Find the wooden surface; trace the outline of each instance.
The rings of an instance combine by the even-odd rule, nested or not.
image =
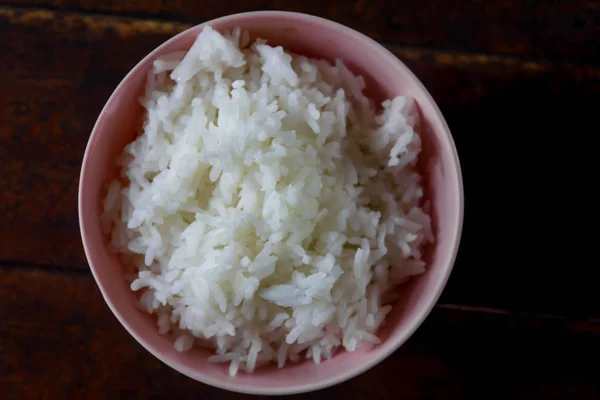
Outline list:
[[[44,7],[50,9],[104,14],[196,23],[234,13],[267,9],[303,12],[331,19],[343,23],[385,43],[401,42],[408,45],[514,55],[583,62],[597,62],[600,49],[597,37],[600,33],[600,5],[594,0],[400,0],[335,0],[331,1],[315,0],[226,0],[210,2],[198,2],[177,0],[0,0],[0,4],[4,3],[25,7]]]
[[[324,399],[341,398],[350,394],[356,399],[373,398],[408,399],[511,398],[515,395],[536,397],[539,392],[546,398],[597,399],[600,394],[595,372],[583,363],[596,363],[600,353],[597,343],[600,328],[597,324],[570,322],[564,319],[458,309],[444,306],[437,308],[415,337],[378,367],[344,384],[315,393],[291,398]],[[0,387],[9,398],[70,398],[127,398],[200,398],[239,399],[252,397],[229,393],[197,383],[171,370],[142,349],[119,324],[104,304],[91,276],[84,272],[40,270],[35,268],[6,266],[0,270],[0,289],[4,295],[0,316],[4,322],[0,327],[2,357],[0,364]],[[36,320],[33,315],[44,315]]]
[[[415,72],[435,98],[447,118],[457,145],[465,179],[466,212],[463,239],[455,269],[441,300],[425,325],[393,356],[369,372],[343,385],[305,396],[309,398],[366,397],[372,393],[387,398],[599,398],[600,297],[593,282],[598,261],[585,259],[585,238],[577,224],[585,217],[577,188],[585,179],[565,167],[573,150],[567,139],[592,137],[598,130],[595,120],[600,101],[600,7],[597,1],[418,1],[224,1],[212,3],[181,1],[0,0],[0,277],[0,399],[127,398],[199,397],[244,398],[191,381],[167,368],[142,349],[117,322],[103,302],[88,269],[79,236],[76,197],[80,161],[91,129],[106,99],[125,74],[151,49],[191,24],[230,13],[262,8],[302,11],[334,19],[380,40]]]

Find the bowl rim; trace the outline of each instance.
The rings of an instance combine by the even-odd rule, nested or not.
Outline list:
[[[160,361],[182,374],[196,381],[221,389],[244,394],[259,395],[288,395],[305,393],[327,388],[349,380],[365,372],[385,360],[409,339],[429,315],[444,290],[455,263],[462,234],[464,218],[464,188],[460,163],[455,143],[448,125],[439,107],[427,89],[413,72],[398,58],[380,43],[364,34],[340,23],[321,17],[305,13],[285,11],[266,10],[236,13],[213,19],[191,26],[158,45],[141,59],[125,76],[115,88],[103,107],[97,118],[87,143],[81,166],[78,193],[78,215],[83,248],[93,276],[103,297],[113,314],[134,339],[145,349]],[[333,377],[315,383],[308,381],[288,387],[253,386],[215,379],[195,369],[179,364],[155,349],[136,333],[129,323],[120,313],[100,282],[90,254],[90,242],[86,228],[89,223],[83,215],[83,193],[86,177],[90,172],[88,160],[92,145],[98,135],[98,126],[108,106],[124,84],[138,71],[146,60],[157,55],[167,45],[178,40],[190,31],[215,23],[239,18],[257,16],[275,18],[284,17],[326,25],[346,35],[360,40],[378,48],[386,61],[407,73],[422,91],[431,104],[444,129],[444,137],[452,152],[453,165],[458,185],[455,192],[457,197],[457,223],[451,236],[452,244],[452,251],[445,263],[445,269],[436,289],[427,305],[417,310],[418,317],[404,336],[396,340],[385,353],[370,359],[366,362],[357,366],[350,367]]]

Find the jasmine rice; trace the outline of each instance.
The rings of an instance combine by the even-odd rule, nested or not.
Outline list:
[[[206,26],[189,51],[168,54],[155,61],[141,101],[145,111],[141,135],[126,147],[119,161],[122,171],[121,178],[111,183],[104,204],[103,228],[110,237],[110,246],[137,267],[131,278],[131,290],[139,292],[142,309],[156,315],[158,332],[173,335],[175,349],[187,352],[195,343],[215,349],[211,361],[228,363],[231,376],[241,369],[250,373],[263,364],[275,363],[280,367],[306,357],[318,363],[342,349],[353,351],[362,346],[379,344],[377,332],[391,309],[390,303],[403,287],[397,285],[426,270],[420,254],[423,245],[433,240],[420,177],[416,165],[421,148],[416,105],[410,98],[400,96],[383,102],[381,112],[363,95],[364,79],[351,73],[340,60],[333,64],[296,55],[258,40],[252,44],[239,30],[224,35]]]

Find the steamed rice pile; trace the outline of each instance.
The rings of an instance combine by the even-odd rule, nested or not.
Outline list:
[[[273,361],[281,367],[289,360],[296,362],[302,356],[319,362],[341,348],[352,351],[359,347],[380,343],[376,334],[391,306],[387,305],[399,291],[395,286],[426,269],[419,249],[433,239],[416,162],[421,148],[417,110],[412,100],[401,96],[384,102],[380,114],[362,92],[366,84],[361,76],[354,76],[341,62],[331,63],[291,54],[260,40],[250,44],[239,30],[225,36],[206,26],[189,51],[170,54],[154,62],[142,102],[146,112],[141,135],[125,149],[120,161],[122,178],[111,183],[104,204],[104,229],[111,235],[110,246],[136,266],[130,289],[141,292],[141,307],[157,316],[159,333],[173,335],[176,350],[187,351],[196,343],[214,347],[213,362],[229,362],[231,376],[241,368],[251,373],[256,367]]]

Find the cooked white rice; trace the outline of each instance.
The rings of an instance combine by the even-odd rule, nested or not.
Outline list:
[[[104,204],[104,230],[110,234],[110,247],[127,256],[136,268],[130,289],[141,292],[141,307],[157,316],[159,333],[173,335],[175,349],[185,351],[197,343],[214,347],[213,362],[228,362],[231,376],[241,369],[251,373],[258,365],[273,362],[282,367],[288,360],[297,361],[301,355],[318,363],[341,348],[351,352],[361,346],[380,343],[376,333],[390,309],[398,284],[426,269],[420,251],[423,244],[433,240],[429,217],[423,207],[423,191],[416,163],[421,147],[417,109],[411,99],[401,96],[384,102],[381,114],[363,94],[364,79],[351,73],[340,61],[332,64],[292,54],[260,40],[250,45],[239,30],[225,36],[206,26],[189,51],[170,54],[154,62],[142,101],[146,112],[141,135],[126,147],[120,161],[122,178],[111,183]]]

